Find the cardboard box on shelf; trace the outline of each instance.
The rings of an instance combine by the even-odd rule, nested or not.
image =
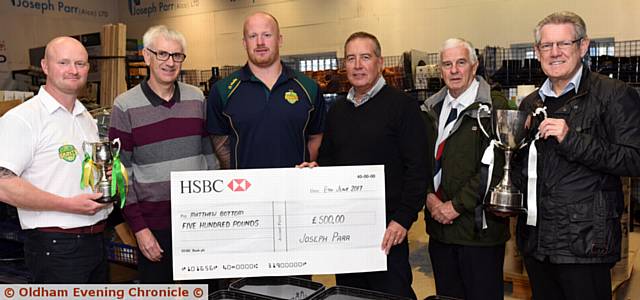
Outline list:
[[[146,76],[147,74],[147,69],[142,67],[133,67],[129,69],[129,75],[132,76]]]
[[[9,100],[7,101],[0,101],[0,117],[6,113],[8,111],[16,106],[17,106],[23,102],[23,100]]]
[[[118,236],[123,243],[130,246],[137,247],[137,244],[135,236],[132,232],[130,228],[127,224],[123,222],[115,226],[114,228]]]

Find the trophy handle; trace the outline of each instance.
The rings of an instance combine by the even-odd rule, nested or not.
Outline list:
[[[533,114],[533,116],[537,116],[541,114],[542,114],[543,118],[543,120],[547,118],[548,117],[546,109],[547,109],[546,106],[542,106],[544,107],[540,107],[536,108]],[[535,136],[535,139],[539,139],[540,137],[540,132],[538,131]]]
[[[116,155],[119,154],[121,147],[121,143],[119,138],[115,138],[112,142],[113,145],[117,145],[117,150],[115,151]]]
[[[547,109],[545,105],[544,107],[542,107],[536,108],[533,114],[533,116],[537,116],[537,115],[541,114],[543,115],[543,119],[546,119],[548,117],[547,114],[546,109]]]
[[[539,115],[541,115],[543,116],[543,120],[547,118],[546,106],[542,107],[539,107],[535,109],[532,115],[535,117]],[[538,131],[532,139],[522,144],[518,149],[521,149],[525,147],[530,143],[540,138],[540,132]]]
[[[484,128],[481,122],[480,117],[480,113],[481,111],[485,111],[489,113],[490,116],[491,114],[491,112],[488,106],[484,104],[480,104],[478,110],[476,118],[477,118],[477,122],[481,130],[487,138],[491,139],[490,135],[487,132]]]
[[[88,147],[87,146],[91,147],[90,144],[85,141],[83,141],[82,146],[82,151],[83,149],[84,153],[87,153],[91,155],[92,155],[92,150],[90,148],[86,148]],[[88,149],[90,150],[88,151],[87,149]]]

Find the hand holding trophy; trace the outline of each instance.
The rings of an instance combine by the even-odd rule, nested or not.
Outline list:
[[[83,142],[84,159],[82,165],[81,188],[83,189],[88,186],[95,192],[102,192],[102,197],[94,201],[102,203],[108,203],[118,201],[113,197],[118,193],[120,196],[120,207],[123,208],[126,198],[128,177],[126,169],[120,160],[120,154],[121,144],[119,139],[116,139],[111,142],[106,139],[101,139],[97,142]],[[110,182],[107,176],[107,170],[110,166],[112,170]]]

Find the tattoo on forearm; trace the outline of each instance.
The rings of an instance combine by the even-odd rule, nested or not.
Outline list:
[[[14,177],[18,177],[17,176],[15,173],[8,169],[1,167],[0,168],[0,179],[6,179]]]
[[[230,142],[228,136],[211,136],[211,139],[213,146],[214,151],[219,161],[221,169],[230,169]]]

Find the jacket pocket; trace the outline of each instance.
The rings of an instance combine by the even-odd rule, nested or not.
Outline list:
[[[585,134],[597,136],[602,136],[601,128],[598,114],[593,111],[587,110],[579,110],[572,112],[568,122],[570,127],[574,129],[577,133],[581,134]]]
[[[569,246],[572,253],[579,257],[603,257],[613,255],[620,251],[621,225],[619,220],[619,216],[615,209],[615,199],[607,197],[605,193],[598,192],[593,195],[593,200],[589,202],[582,202],[569,205]]]

